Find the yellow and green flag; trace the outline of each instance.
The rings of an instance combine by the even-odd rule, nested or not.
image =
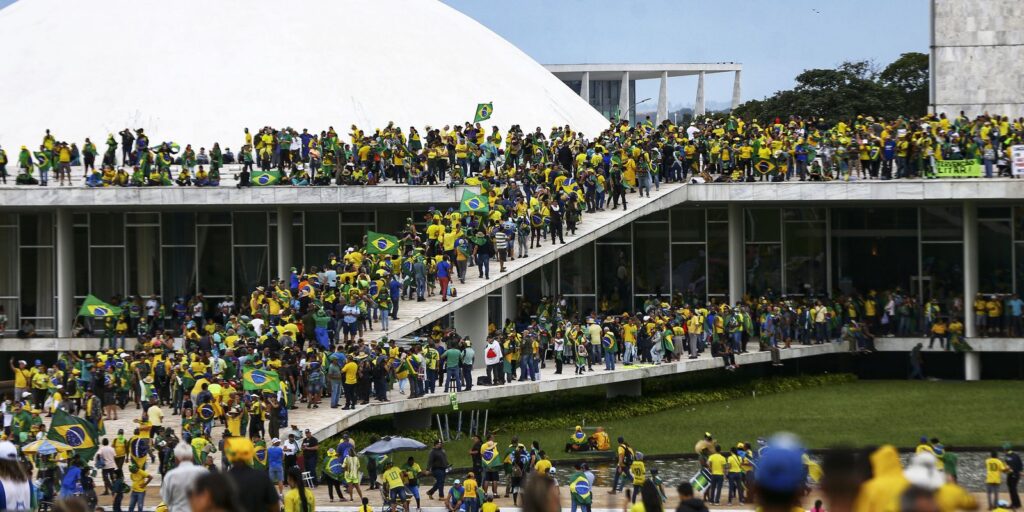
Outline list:
[[[399,241],[397,237],[390,235],[369,231],[367,237],[367,244],[366,249],[368,254],[386,254],[397,255],[399,252]]]
[[[481,103],[477,106],[475,115],[474,119],[474,123],[480,122],[486,120],[490,118],[493,112],[493,105],[492,101],[487,103]]]
[[[116,316],[121,314],[121,308],[116,307],[104,302],[92,295],[88,295],[79,310],[78,315],[85,317],[103,317]]]
[[[281,172],[277,170],[273,170],[269,171],[256,171],[252,172],[250,181],[253,186],[270,186],[279,184],[281,180]]]
[[[64,443],[72,447],[86,461],[91,460],[97,451],[98,447],[96,428],[87,420],[67,413],[58,409],[53,416],[50,430],[47,435],[48,439]]]
[[[243,389],[246,391],[267,391],[276,392],[280,390],[280,380],[279,375],[276,371],[259,369],[252,367],[245,367],[243,373]]]
[[[460,212],[474,212],[476,213],[480,212],[485,213],[489,212],[489,203],[487,198],[480,194],[476,194],[468,190],[464,190],[460,206]]]

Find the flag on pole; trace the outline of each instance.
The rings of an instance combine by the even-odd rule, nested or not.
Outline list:
[[[492,101],[487,103],[482,103],[477,106],[475,115],[474,120],[474,124],[485,120],[490,119],[493,112],[493,105]]]
[[[467,189],[463,191],[463,194],[460,207],[460,212],[480,212],[487,213],[489,210],[489,203],[486,197],[482,195],[473,193]]]
[[[84,460],[88,461],[92,459],[98,449],[96,428],[88,421],[82,418],[68,414],[62,410],[58,409],[53,416],[50,429],[47,435],[48,439],[64,443],[72,447]]]
[[[85,317],[102,317],[117,316],[121,314],[121,308],[116,307],[102,301],[92,295],[88,295],[79,310],[78,315]]]
[[[399,241],[397,237],[390,235],[369,231],[367,235],[367,244],[366,248],[368,254],[388,254],[395,255],[399,253]]]

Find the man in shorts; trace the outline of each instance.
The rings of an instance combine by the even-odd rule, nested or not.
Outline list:
[[[284,491],[283,485],[284,479],[284,452],[279,438],[273,438],[271,442],[272,446],[267,449],[267,460],[269,476],[272,482],[277,487],[279,495],[283,495]]]
[[[409,512],[409,499],[408,494],[403,477],[403,471],[389,461],[385,463],[385,469],[381,476],[384,482],[386,495],[396,504],[401,504],[403,512]]]

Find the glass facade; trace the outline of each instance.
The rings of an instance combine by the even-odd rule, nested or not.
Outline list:
[[[828,207],[777,208],[756,206],[743,208],[743,284],[748,295],[801,296],[856,294],[898,288],[923,300],[934,298],[949,303],[963,294],[963,226],[961,205],[943,206]],[[200,293],[211,299],[244,295],[277,274],[277,214],[272,209],[231,212],[102,212],[73,214],[73,287],[77,301],[92,293],[105,301],[131,294],[160,296],[166,303]],[[533,304],[542,297],[560,295],[573,313],[584,314],[594,309],[639,308],[647,298],[677,296],[689,301],[722,300],[728,295],[728,216],[726,207],[697,207],[685,205],[644,217],[531,272],[521,280],[518,296]],[[55,330],[56,240],[53,213],[0,213],[0,303],[12,332],[24,320],[31,321],[42,334]],[[411,219],[420,223],[426,212],[406,210],[355,211],[319,209],[293,212],[292,267],[322,265],[332,253],[342,255],[347,247],[361,247],[366,230],[396,233]],[[1024,207],[987,207],[978,208],[979,291],[985,294],[1018,292],[1024,277]]]

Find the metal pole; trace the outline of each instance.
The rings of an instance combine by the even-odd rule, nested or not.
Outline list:
[[[484,411],[484,417],[483,432],[484,436],[488,435],[487,427],[489,415],[489,409]]]
[[[461,410],[460,410],[458,415],[457,428],[457,435],[456,439],[461,439],[461,435],[462,433],[461,429],[462,425],[462,419],[463,415]]]
[[[446,438],[446,442],[450,442],[451,440],[450,428],[449,415],[445,413],[445,422]]]
[[[445,438],[444,434],[444,430],[441,422],[441,418],[440,414],[435,415],[439,431],[439,438],[437,438],[443,442]]]

